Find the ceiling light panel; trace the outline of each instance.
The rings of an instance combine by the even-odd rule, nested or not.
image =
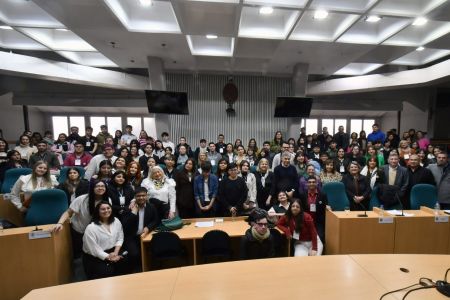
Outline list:
[[[372,9],[371,13],[378,14],[400,16],[405,16],[412,17],[424,15],[436,8],[448,0],[382,0]]]
[[[113,62],[100,53],[98,52],[82,52],[60,51],[55,51],[60,55],[78,64],[87,66],[98,67],[117,67],[117,65]]]
[[[267,6],[278,7],[299,8],[304,8],[307,2],[307,0],[244,0],[244,4],[252,5]]]
[[[239,3],[239,0],[189,0],[187,1],[194,2],[207,2],[220,3],[237,4]]]
[[[0,20],[8,24],[13,26],[36,27],[57,28],[61,28],[65,26],[62,24],[46,12],[34,3],[32,1],[18,0],[0,0]]]
[[[426,64],[450,54],[450,50],[432,49],[425,48],[424,50],[420,51],[413,51],[391,62],[390,64],[399,65],[407,65],[416,66]]]
[[[363,75],[375,70],[382,66],[383,64],[362,63],[351,63],[346,66],[335,72],[334,75],[343,75],[354,76]]]
[[[354,0],[350,1],[346,0],[313,0],[309,8],[314,10],[321,9],[333,11],[351,12],[355,12],[360,13],[364,12],[378,0]]]
[[[209,39],[205,36],[191,36],[186,36],[189,47],[191,51],[192,55],[201,56],[218,56],[229,57],[233,56],[234,48],[234,38],[226,37],[218,37],[215,39]]]
[[[35,40],[41,43],[51,49],[57,51],[97,51],[94,48],[71,31],[62,31],[54,29],[32,28],[21,28],[17,30],[19,30],[26,35]]]
[[[162,33],[181,33],[171,2],[167,1],[153,1],[151,6],[145,7],[139,4],[139,1],[119,0],[104,0],[107,5],[121,22],[128,31],[137,32]]]
[[[415,26],[411,25],[387,40],[383,44],[387,45],[406,46],[419,46],[424,45],[446,34],[450,33],[450,22],[428,21],[425,25],[421,26]]]
[[[349,43],[362,44],[378,44],[399,31],[410,24],[410,20],[402,18],[388,17],[384,17],[378,22],[374,23],[366,22],[363,18],[356,23],[337,40],[337,42]]]
[[[332,42],[359,18],[359,15],[338,13],[329,13],[327,18],[324,20],[318,20],[314,19],[314,11],[306,11],[303,15],[289,38],[291,40],[326,41]]]
[[[49,50],[48,48],[41,44],[37,42],[14,30],[0,30],[0,47],[8,49],[31,50]]]
[[[285,39],[300,14],[299,10],[280,9],[274,8],[272,15],[263,15],[259,14],[259,7],[243,7],[241,15],[238,37],[260,38],[275,39]]]

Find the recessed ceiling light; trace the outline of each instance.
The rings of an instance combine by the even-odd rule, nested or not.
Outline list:
[[[207,34],[206,37],[208,39],[216,39],[219,37],[217,35],[211,34]]]
[[[1,25],[0,28],[0,29],[9,30],[13,30],[13,28],[9,26],[5,25]]]
[[[369,15],[371,16],[367,16],[365,20],[366,22],[375,23],[381,20],[381,17],[380,17],[376,15]]]
[[[314,19],[323,19],[327,18],[328,14],[329,13],[325,10],[318,10],[316,11],[315,11],[314,15]]]
[[[423,46],[419,46],[421,47],[416,48],[416,51],[423,51],[425,48]]]
[[[69,30],[65,28],[59,28],[55,30],[58,30],[56,31],[66,32]]]
[[[265,7],[261,7],[259,11],[259,13],[265,15],[269,15],[273,13],[273,8],[269,6],[263,6]]]
[[[140,4],[145,7],[148,7],[152,5],[152,0],[139,0]]]
[[[427,19],[422,17],[417,17],[419,18],[416,18],[412,24],[412,25],[416,26],[420,26],[425,25],[428,21]]]

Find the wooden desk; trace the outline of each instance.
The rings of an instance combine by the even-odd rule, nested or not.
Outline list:
[[[394,237],[395,223],[385,224],[379,224],[379,215],[372,211],[367,211],[368,217],[359,217],[356,215],[364,213],[357,211],[351,211],[347,213],[342,211],[335,211],[326,210],[326,231],[325,235],[326,241],[326,254],[359,254],[382,253],[393,253],[394,245]]]
[[[30,240],[28,234],[36,227],[24,227],[12,229],[6,229],[0,232],[0,296],[1,299],[18,299],[33,289],[61,284],[70,282],[72,273],[71,270],[71,245],[69,224],[65,224],[65,228],[57,234],[52,234],[51,238],[36,239]],[[54,225],[45,225],[38,228],[45,230],[50,230]]]
[[[331,299],[362,300],[377,300],[382,294],[417,282],[423,276],[436,280],[443,278],[445,270],[450,266],[450,255],[390,255],[339,255],[315,257],[295,257],[233,262],[185,267],[84,282],[35,290],[25,296],[24,300],[49,299],[106,299],[111,300],[120,299],[193,299],[198,300],[209,299],[296,299],[301,298],[319,300]],[[407,299],[447,299],[433,289],[411,293]],[[384,299],[401,299],[402,293],[397,293]],[[410,273],[399,272],[398,267],[408,268]]]
[[[24,224],[24,216],[10,200],[5,200],[3,194],[0,194],[0,218],[1,218],[5,219],[18,226],[23,226]]]
[[[410,217],[395,217],[396,230],[395,231],[395,238],[394,253],[428,254],[448,254],[450,227],[449,223],[436,223],[434,217],[433,211],[423,208],[421,210],[409,210],[404,213],[412,213],[415,215]]]
[[[240,239],[249,227],[248,223],[242,218],[237,218],[233,219],[229,218],[224,218],[224,222],[221,223],[215,222],[213,227],[201,228],[195,226],[195,221],[202,221],[215,220],[213,219],[192,219],[182,220],[185,222],[189,222],[190,224],[183,226],[183,228],[173,231],[175,233],[179,236],[188,253],[188,264],[193,265],[198,264],[199,260],[200,245],[199,242],[205,233],[212,230],[221,230],[226,232],[231,238],[232,248],[235,255],[239,255],[239,247]],[[142,267],[144,271],[150,270],[150,260],[149,256],[150,242],[152,238],[152,234],[150,234],[141,239]]]
[[[421,255],[399,254],[397,255],[351,255],[350,257],[368,272],[372,275],[372,277],[388,291],[394,290],[411,285],[418,282],[419,278],[426,277],[435,281],[444,279],[445,272],[450,266],[450,255]],[[407,300],[420,299],[425,299],[429,300],[436,299],[447,299],[433,289],[415,291],[407,296]],[[399,292],[394,294],[399,300],[403,297],[404,292]],[[405,268],[409,270],[409,273],[402,272],[399,268]]]

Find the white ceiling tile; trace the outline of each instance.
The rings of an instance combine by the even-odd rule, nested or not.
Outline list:
[[[308,0],[243,0],[244,4],[253,5],[263,6],[280,7],[302,8],[306,5],[307,1]]]
[[[32,28],[20,28],[19,31],[23,33],[53,50],[70,51],[96,51],[93,47],[72,32],[67,30],[63,31],[56,29]]]
[[[191,51],[192,55],[205,56],[223,56],[230,57],[233,55],[234,47],[234,38],[224,37],[219,37],[215,39],[208,39],[204,36],[189,36],[189,34],[186,38]]]
[[[410,17],[420,16],[426,14],[435,8],[447,1],[448,0],[382,0],[372,9],[372,13],[377,14],[385,15],[406,16],[412,16]]]
[[[340,42],[360,44],[378,44],[387,38],[396,33],[409,24],[411,21],[407,19],[401,18],[388,17],[384,17],[378,22],[374,23],[366,22],[363,18],[356,23],[336,41]]]
[[[314,19],[314,11],[306,11],[303,15],[288,39],[295,40],[326,41],[333,41],[340,35],[360,17],[354,14],[333,13],[329,13],[327,18],[322,20]]]
[[[32,50],[49,50],[48,48],[41,44],[14,30],[10,30],[0,29],[0,47],[8,49]]]
[[[199,56],[197,57],[196,58],[196,68],[200,71],[219,71],[232,72],[232,65],[231,58],[221,57]]]
[[[382,66],[384,64],[363,63],[351,63],[346,66],[335,72],[334,75],[345,75],[354,76],[363,75],[368,73]]]
[[[411,46],[419,46],[424,45],[440,37],[450,33],[450,22],[428,21],[425,25],[421,26],[417,26],[411,25],[387,40],[382,44],[388,45]]]
[[[450,54],[450,50],[432,49],[426,48],[422,51],[413,51],[391,62],[391,64],[400,65],[413,65],[413,66],[426,64]]]
[[[117,65],[113,62],[100,53],[98,52],[82,52],[60,51],[55,51],[59,54],[75,63],[88,66],[97,67],[117,67]]]
[[[300,14],[299,10],[277,9],[276,7],[271,15],[260,15],[258,7],[243,7],[241,14],[239,32],[238,36],[241,37],[257,38],[276,39],[285,39]]]
[[[350,0],[352,1],[346,0],[313,0],[309,8],[316,9],[333,10],[337,11],[350,12],[364,12],[378,0]]]
[[[13,26],[36,27],[59,28],[65,27],[58,21],[34,3],[32,1],[18,0],[0,0],[0,20],[4,22]]]
[[[145,7],[139,4],[139,1],[119,0],[104,0],[108,6],[116,16],[129,31],[157,33],[181,33],[173,8],[171,3],[166,1],[153,1],[151,6]]]

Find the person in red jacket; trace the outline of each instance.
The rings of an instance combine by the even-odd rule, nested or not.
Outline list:
[[[294,250],[294,256],[314,256],[322,254],[323,246],[319,238],[318,237],[313,218],[308,213],[303,211],[301,204],[299,199],[293,199],[289,209],[287,210],[285,215],[280,218],[276,226],[283,231],[288,239],[292,239]]]

